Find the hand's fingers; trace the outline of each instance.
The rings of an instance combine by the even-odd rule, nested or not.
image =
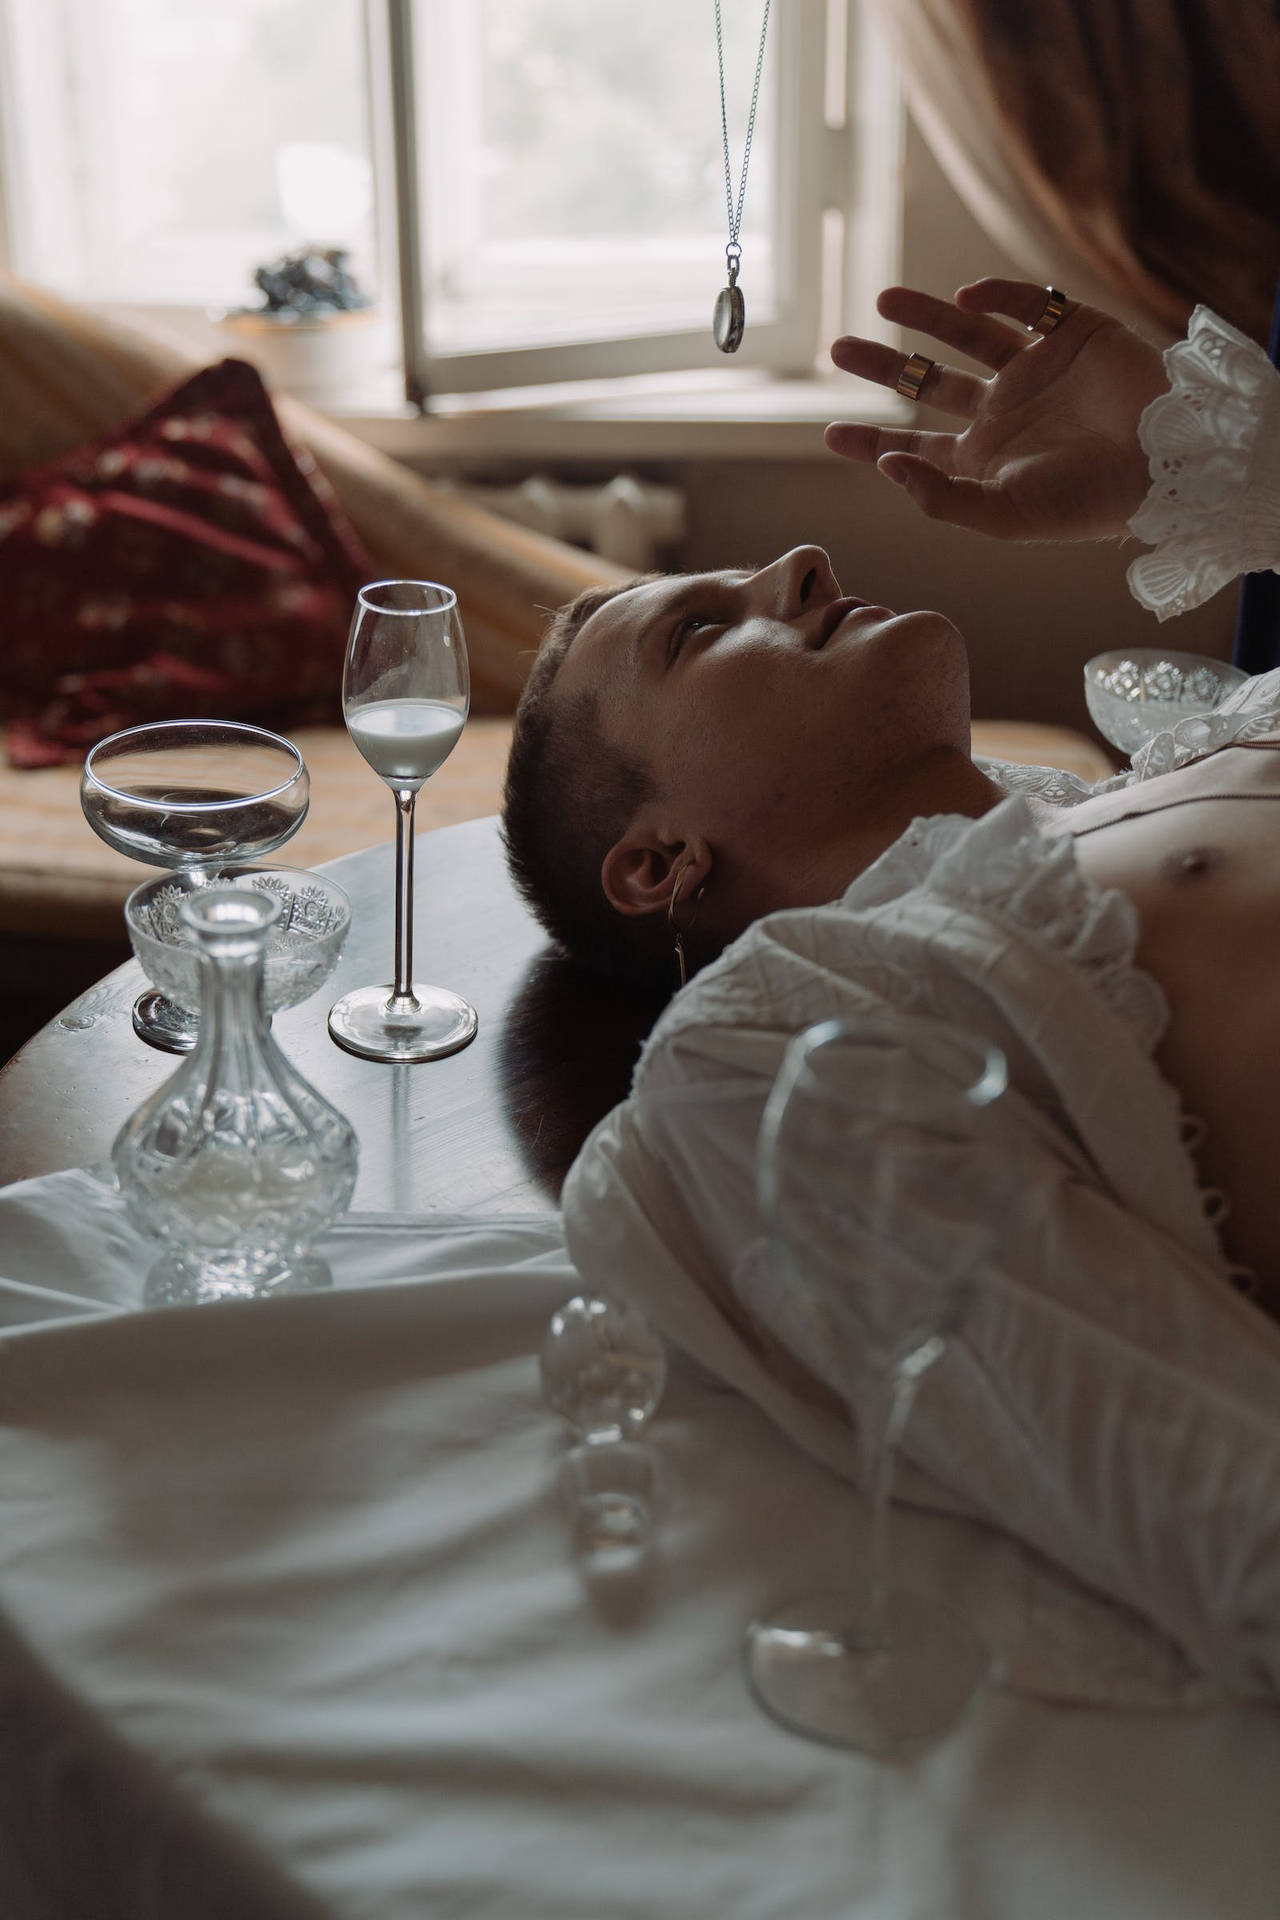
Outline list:
[[[890,454],[915,456],[946,472],[950,471],[955,443],[955,435],[880,427],[854,422],[834,422],[826,428],[824,437],[828,448],[842,457],[869,464],[878,462],[882,457]]]
[[[881,343],[855,336],[844,336],[833,343],[830,354],[834,364],[844,371],[893,389],[910,357]],[[949,413],[969,418],[975,414],[986,384],[976,376],[934,362],[926,374],[916,397],[919,401]]]
[[[955,298],[957,307],[972,314],[1005,314],[1021,322],[1028,329],[1034,328],[1044,311],[1048,292],[1044,284],[989,278],[985,278],[957,290]],[[1064,319],[1077,309],[1079,303],[1068,301],[1064,310]]]
[[[927,334],[984,365],[997,370],[1027,345],[1026,335],[998,321],[959,311],[953,304],[912,288],[894,286],[883,290],[877,300],[877,309],[883,317],[897,325]]]
[[[878,462],[879,470],[907,493],[915,506],[927,517],[999,538],[1016,539],[1028,537],[1024,521],[999,487],[941,472],[932,462],[901,452],[891,452]]]

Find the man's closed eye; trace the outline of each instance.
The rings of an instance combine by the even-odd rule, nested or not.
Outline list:
[[[697,615],[688,615],[677,621],[672,629],[668,643],[667,664],[672,664],[678,656],[686,640],[697,630],[724,624],[705,616]]]

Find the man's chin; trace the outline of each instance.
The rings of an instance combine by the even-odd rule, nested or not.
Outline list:
[[[896,616],[896,621],[901,631],[908,627],[922,635],[932,635],[948,641],[963,650],[963,641],[960,632],[946,615],[937,610],[923,609]]]

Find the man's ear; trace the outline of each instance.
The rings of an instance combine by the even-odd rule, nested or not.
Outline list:
[[[618,840],[605,855],[601,870],[601,885],[606,898],[616,911],[634,917],[668,910],[673,892],[678,886],[682,899],[690,899],[706,881],[713,865],[710,850],[704,842],[665,838],[650,830],[635,827]]]

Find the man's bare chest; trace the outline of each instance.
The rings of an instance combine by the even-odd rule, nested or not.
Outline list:
[[[1156,1060],[1206,1130],[1198,1164],[1205,1183],[1224,1189],[1232,1208],[1223,1235],[1231,1255],[1280,1286],[1280,1208],[1276,1204],[1275,1139],[1280,1136],[1280,741],[1233,747],[1141,786],[1088,801],[1063,817],[1058,830],[1073,835],[1079,868],[1098,885],[1122,890],[1133,902],[1139,918],[1138,962],[1164,989],[1171,1016]]]

